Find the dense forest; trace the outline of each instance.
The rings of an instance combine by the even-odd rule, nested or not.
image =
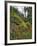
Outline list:
[[[24,16],[25,15],[21,13],[18,11],[19,10],[14,7],[10,6],[10,40],[15,40],[19,39],[17,40],[22,39],[31,39],[32,37],[32,7],[27,7],[28,13],[28,15],[26,19]]]

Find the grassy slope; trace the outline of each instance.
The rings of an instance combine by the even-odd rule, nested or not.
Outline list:
[[[28,21],[26,22],[19,16],[18,15],[14,10],[13,14],[11,11],[11,17],[13,17],[17,18],[16,24],[17,23],[19,23],[19,27],[17,24],[16,27],[18,29],[13,28],[17,31],[11,32],[11,38],[9,39],[27,39],[31,38],[32,35],[31,30],[32,32],[31,27],[31,25]],[[13,24],[12,22],[11,24]],[[18,22],[18,20],[19,20],[19,21]],[[20,28],[20,29],[19,30],[19,28]],[[23,32],[23,30],[24,30],[24,31]]]

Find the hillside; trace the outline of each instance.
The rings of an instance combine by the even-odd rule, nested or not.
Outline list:
[[[18,10],[13,7],[10,7],[10,38],[11,40],[20,39],[31,39],[32,37],[32,25],[31,18],[28,16],[31,16],[30,13],[29,13],[27,18],[25,18],[23,14],[18,11]],[[30,11],[29,10],[29,12],[30,12]],[[29,17],[29,18],[28,19],[28,17]]]

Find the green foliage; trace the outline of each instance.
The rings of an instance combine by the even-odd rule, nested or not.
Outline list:
[[[28,16],[26,19],[23,14],[18,11],[18,10],[13,7],[10,7],[10,40],[21,39],[31,39],[32,37],[32,25],[31,27],[32,23],[32,15],[31,11],[32,13],[32,8],[30,6],[28,9],[28,13],[29,11]]]
[[[32,7],[29,7],[28,10],[28,18],[27,16],[28,21],[32,24]]]

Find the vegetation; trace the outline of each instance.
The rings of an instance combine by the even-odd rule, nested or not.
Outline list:
[[[28,15],[26,19],[22,13],[21,13],[15,8],[11,6],[10,9],[10,40],[14,40],[17,39],[15,40],[20,39],[31,39],[32,37],[32,7],[28,7]]]

